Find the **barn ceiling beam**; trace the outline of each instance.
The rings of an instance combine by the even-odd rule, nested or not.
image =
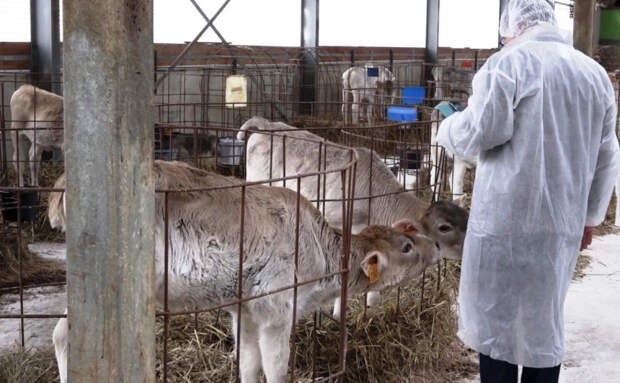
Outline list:
[[[64,119],[67,228],[66,233],[69,337],[68,382],[155,382],[155,288],[154,284],[155,258],[155,205],[153,167],[153,126],[151,104],[153,89],[153,0],[107,0],[103,2],[86,2],[82,0],[63,0],[64,43]]]
[[[195,0],[190,0],[197,10],[205,20],[207,23],[211,23],[211,27],[223,44],[228,44],[228,43],[213,23],[211,21],[201,8],[197,3]]]
[[[317,52],[317,48],[319,44],[319,0],[302,0],[301,5],[301,45],[303,49],[302,60],[302,76],[300,113],[305,114],[312,113],[313,104],[316,100],[316,84],[319,59]]]
[[[59,0],[30,0],[31,34],[31,70],[34,83],[40,87],[54,92],[60,94],[61,89],[59,75],[61,68],[60,26],[59,21]]]
[[[157,81],[155,85],[156,90],[163,81],[169,74],[179,63],[184,58],[191,48],[210,27],[212,27],[213,23],[228,4],[231,0],[226,0],[214,15],[207,23],[203,28],[190,43],[188,43],[182,51],[174,60],[164,73]]]

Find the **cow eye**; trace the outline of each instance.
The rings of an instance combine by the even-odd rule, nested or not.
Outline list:
[[[451,226],[445,224],[441,224],[443,225],[440,225],[438,229],[439,229],[440,232],[445,233],[451,230],[452,229]]]
[[[402,250],[403,253],[408,253],[412,250],[413,246],[411,243],[406,243]]]

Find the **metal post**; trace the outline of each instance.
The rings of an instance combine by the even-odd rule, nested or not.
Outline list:
[[[594,32],[595,28],[596,2],[591,0],[575,0],[574,13],[574,26],[573,33],[574,47],[591,57],[594,52]]]
[[[318,75],[318,62],[319,58],[316,49],[318,47],[319,35],[319,0],[302,0],[301,5],[301,45],[304,50],[302,58],[301,95],[300,114],[308,114],[312,112],[312,103],[316,101],[316,82]]]
[[[499,18],[501,24],[501,17],[505,8],[509,2],[511,0],[500,0],[499,11]],[[502,38],[499,34],[499,27],[498,29],[498,47],[501,47]]]
[[[64,77],[65,103],[64,116],[66,148],[67,200],[67,262],[69,339],[69,382],[155,382],[154,229],[153,149],[153,131],[151,106],[153,94],[153,0],[108,0],[104,2],[84,2],[80,0],[64,0]]]
[[[61,61],[60,35],[59,20],[59,0],[30,0],[31,32],[31,57],[32,61],[31,72],[34,74],[33,79],[35,84],[40,87],[58,94],[60,94],[61,89],[59,79],[54,77],[60,73]]]
[[[439,26],[439,18],[440,0],[427,0],[426,29],[425,61],[426,64],[432,64],[425,66],[423,73],[424,78],[426,82],[426,85],[431,84],[433,80],[432,73],[433,66],[438,62],[438,48]],[[426,92],[430,95],[434,93],[430,86],[427,86]]]
[[[439,18],[440,0],[427,0],[426,29],[426,38],[425,59],[427,63],[436,63],[438,58],[438,48],[439,26]]]

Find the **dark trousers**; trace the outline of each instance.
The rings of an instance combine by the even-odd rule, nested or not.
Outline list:
[[[481,383],[518,383],[518,366],[507,362],[493,359],[483,354],[479,354],[480,358],[480,371]],[[559,379],[560,365],[549,368],[535,368],[523,367],[521,383],[557,383]]]

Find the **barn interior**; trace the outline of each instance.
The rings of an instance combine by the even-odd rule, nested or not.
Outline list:
[[[202,20],[204,28],[181,43],[153,42],[153,0],[128,1],[112,0],[102,8],[75,0],[29,1],[30,41],[0,41],[0,367],[0,382],[62,382],[51,335],[59,319],[71,318],[69,349],[69,382],[94,381],[243,382],[243,338],[232,335],[246,325],[226,312],[282,293],[291,294],[291,307],[304,304],[302,291],[309,286],[338,277],[341,316],[334,315],[330,304],[299,314],[293,307],[286,380],[298,382],[339,381],[380,382],[476,382],[478,355],[457,339],[460,261],[444,258],[381,292],[380,304],[370,305],[366,294],[346,295],[358,210],[364,210],[365,224],[383,224],[371,212],[386,199],[413,198],[425,206],[448,200],[469,211],[476,166],[458,160],[436,143],[436,132],[444,117],[435,107],[443,101],[466,108],[475,74],[500,47],[472,48],[439,46],[440,0],[425,0],[425,46],[321,46],[319,0],[299,0],[300,31],[286,31],[300,36],[300,46],[239,45],[229,42],[217,19],[234,0],[225,0],[212,15],[205,13],[203,1],[187,0]],[[250,253],[253,211],[250,198],[257,187],[288,187],[294,195],[290,220],[284,224],[292,234],[290,281],[257,295],[245,291],[241,277],[235,278],[235,297],[216,305],[192,301],[192,307],[176,305],[174,256],[183,220],[171,218],[178,200],[224,191],[236,201],[235,210],[220,209],[236,240],[234,248],[239,259]],[[620,2],[613,0],[555,0],[555,8],[571,13],[573,46],[604,66],[615,88],[617,104],[620,79]],[[336,270],[311,278],[299,271],[307,222],[303,222],[305,201],[309,209],[324,217],[341,237]],[[179,162],[206,173],[230,177],[222,184],[161,182],[152,164]],[[604,223],[596,229],[597,236],[618,235],[620,222],[616,193]],[[579,281],[589,274],[593,257],[580,256],[574,279]],[[16,95],[31,90],[27,115],[17,116]],[[256,116],[283,125],[248,125],[251,133],[240,135],[246,122]],[[265,156],[261,175],[250,175],[251,159]],[[262,137],[265,151],[251,149],[251,137]],[[363,161],[355,148],[371,151],[370,164]],[[498,19],[510,0],[497,0]],[[210,29],[218,38],[207,43],[202,37]],[[389,170],[389,183],[376,168]],[[329,214],[338,214],[338,226],[331,223]],[[238,261],[239,275],[250,272]],[[369,185],[365,195],[359,180]],[[295,159],[295,150],[308,155]],[[66,173],[66,185],[57,180]],[[262,374],[259,381],[273,383]]]

